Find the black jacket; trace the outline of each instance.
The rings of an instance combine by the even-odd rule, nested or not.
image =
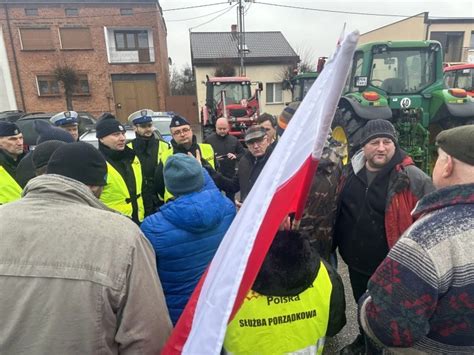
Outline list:
[[[344,183],[344,187],[340,193],[338,209],[335,226],[335,241],[338,245],[340,254],[348,266],[360,273],[371,276],[386,256],[389,250],[385,230],[385,211],[390,174],[396,165],[400,163],[405,155],[398,147],[394,156],[384,168],[378,172],[372,183],[368,185],[365,167],[355,175],[351,165],[347,166],[349,173]]]
[[[224,176],[232,178],[235,174],[235,168],[237,163],[245,152],[245,150],[242,145],[237,138],[233,136],[228,134],[223,137],[213,132],[205,141],[206,143],[210,144],[213,148],[218,164],[217,170],[223,174]],[[227,153],[232,153],[236,155],[237,159],[233,160],[227,158]]]
[[[29,151],[19,163],[16,169],[16,179],[19,185],[23,188],[25,187],[29,180],[33,179],[36,175],[35,167],[34,166],[32,157],[33,151]]]
[[[135,177],[132,166],[132,163],[135,158],[135,152],[130,148],[126,146],[123,151],[118,151],[112,150],[100,142],[99,143],[99,150],[107,161],[109,163],[118,171],[124,180],[128,189],[129,193],[131,197],[131,202],[133,210],[132,215],[132,219],[136,224],[140,224],[138,216],[138,208],[137,199],[136,182]]]
[[[143,181],[142,191],[145,213],[145,217],[155,212],[159,204],[154,182],[156,170],[158,164],[157,159],[159,148],[158,140],[154,137],[146,138],[137,135],[135,139],[131,141],[132,147],[135,153],[139,158],[141,165]]]

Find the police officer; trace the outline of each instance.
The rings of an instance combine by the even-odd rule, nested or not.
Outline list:
[[[135,132],[136,138],[129,143],[128,147],[132,148],[139,159],[141,164],[143,180],[143,186],[142,190],[145,213],[145,217],[153,213],[159,205],[158,195],[155,193],[154,182],[155,171],[163,153],[169,149],[168,143],[156,137],[154,133],[154,127],[152,121],[153,110],[147,109],[142,109],[131,114],[128,118],[128,122],[132,124]]]
[[[22,189],[16,179],[16,169],[21,159],[24,155],[23,144],[23,136],[16,124],[4,121],[0,121],[0,205],[16,200],[20,198]]]
[[[215,164],[214,150],[210,144],[202,143],[197,143],[196,137],[193,133],[190,123],[185,118],[178,115],[174,115],[170,124],[170,130],[172,135],[171,148],[161,154],[161,160],[157,168],[156,177],[156,190],[163,198],[165,202],[171,198],[172,194],[165,190],[163,171],[166,161],[170,156],[177,153],[190,154],[199,159],[203,167],[207,169],[214,170],[216,165]]]
[[[144,217],[144,210],[142,194],[142,171],[140,161],[133,150],[126,146],[125,128],[112,114],[107,114],[96,124],[96,136],[99,141],[99,150],[103,155],[107,163],[107,183],[100,198],[107,206],[131,218],[135,223],[140,224]]]
[[[78,125],[79,123],[78,116],[77,112],[73,111],[64,111],[66,112],[61,112],[55,115],[50,118],[50,122],[55,126],[65,130],[70,133],[74,137],[74,141],[78,141],[79,137]]]

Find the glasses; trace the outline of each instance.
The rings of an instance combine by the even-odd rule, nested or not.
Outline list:
[[[269,127],[263,129],[268,132],[272,130],[272,128],[267,128]]]
[[[185,134],[191,131],[191,128],[182,128],[181,130],[177,130],[172,133],[173,136],[178,136],[182,134]]]

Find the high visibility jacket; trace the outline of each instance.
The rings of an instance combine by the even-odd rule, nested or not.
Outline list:
[[[101,201],[110,208],[120,212],[128,217],[132,217],[133,208],[130,194],[125,181],[120,173],[107,161],[107,183],[100,197]],[[141,194],[142,188],[142,178],[141,165],[138,157],[135,157],[132,163],[132,169],[135,177],[138,212],[138,217],[139,221],[142,221],[144,217],[144,210],[143,199]]]
[[[6,170],[3,166],[0,166],[0,205],[17,200],[21,197],[22,188],[20,186],[16,181]]]
[[[233,320],[229,323],[224,343],[224,348],[228,354],[280,354],[287,353],[322,354],[329,318],[332,284],[327,270],[323,263],[320,263],[320,268],[317,276],[310,287],[296,296],[265,296],[251,290],[247,295],[242,305]]]
[[[198,145],[200,149],[201,157],[201,158],[205,160],[215,169],[214,156],[214,151],[211,145],[209,144],[203,143],[199,143]],[[164,150],[162,154],[161,155],[161,161],[164,169],[167,160],[170,156],[174,154],[174,150],[171,146],[168,150]],[[166,202],[171,198],[174,196],[165,188],[164,199],[165,203]]]
[[[158,139],[158,146],[157,161],[157,165],[161,160],[161,158],[163,154],[163,152],[167,151],[169,148],[169,144],[162,140]],[[133,141],[132,141],[127,144],[127,145],[129,148],[134,149],[133,145]]]

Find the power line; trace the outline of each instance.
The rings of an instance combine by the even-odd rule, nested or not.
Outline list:
[[[197,5],[193,6],[176,8],[168,9],[164,9],[161,11],[165,12],[183,10],[197,8],[199,8],[213,6],[224,4],[228,4],[228,2],[221,2],[219,3],[213,3],[209,4]]]
[[[170,20],[166,19],[166,22],[180,22],[192,20],[205,17],[218,13],[223,12],[223,11],[228,9],[227,6],[226,8],[203,15],[190,18],[182,19]],[[227,2],[226,4],[228,4]]]
[[[265,5],[269,6],[287,8],[304,10],[322,12],[334,13],[347,14],[357,15],[370,16],[393,17],[404,17],[406,18],[414,16],[412,15],[403,15],[387,14],[373,13],[357,12],[347,11],[333,10],[323,9],[304,7],[289,5],[278,4],[262,2],[258,1],[260,2],[254,2],[257,4]]]
[[[223,12],[219,14],[211,19],[205,22],[195,26],[189,28],[189,32],[190,32],[194,29],[200,27],[209,23],[213,21],[219,17],[219,16],[223,15],[231,10],[237,6],[237,4],[234,4]]]

